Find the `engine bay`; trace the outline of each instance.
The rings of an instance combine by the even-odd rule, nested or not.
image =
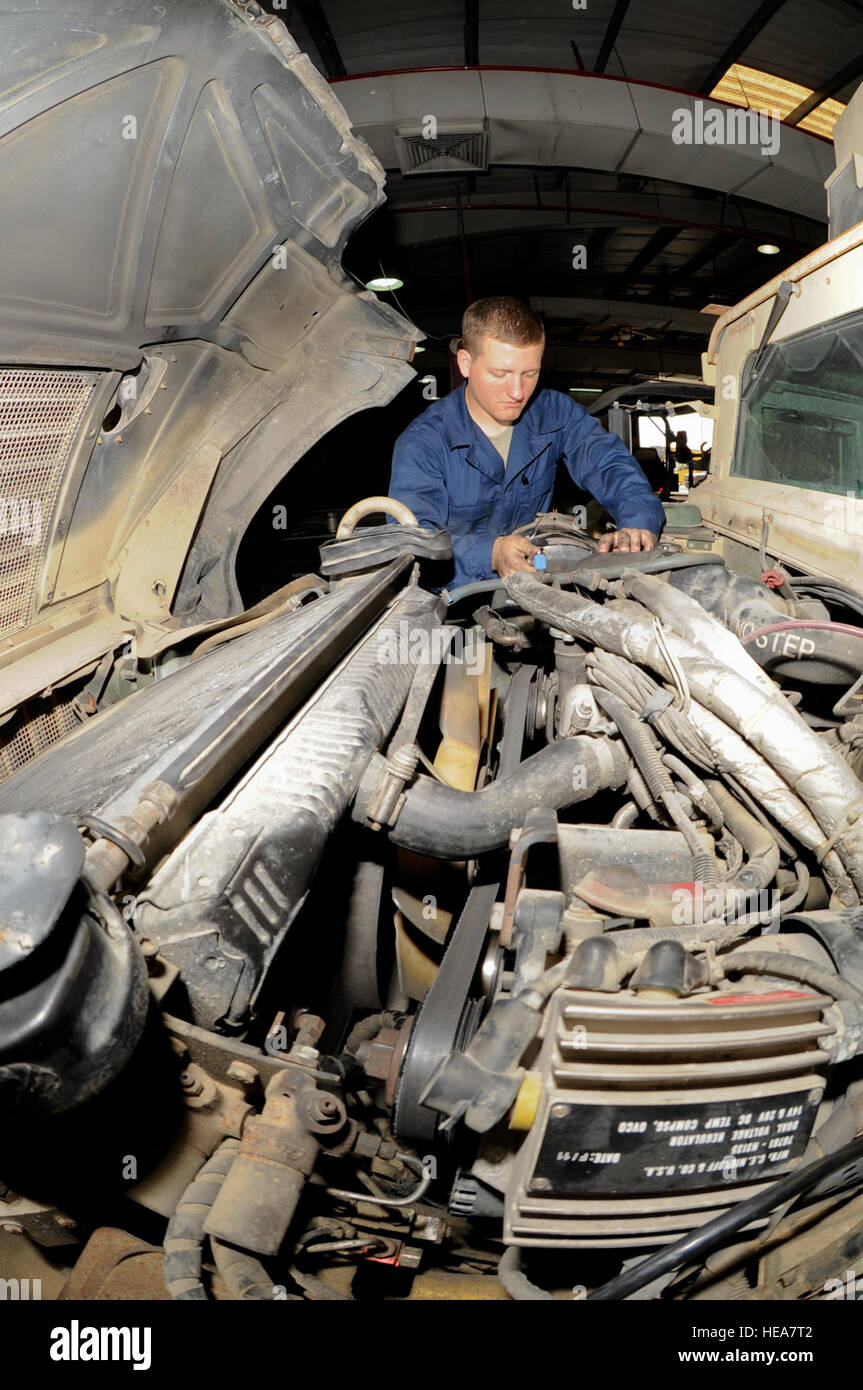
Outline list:
[[[153,678],[1,784],[0,1099],[5,1114],[0,1238],[60,1297],[319,1300],[459,1298],[714,1299],[817,1298],[848,1261],[843,1244],[861,1198],[863,789],[860,777],[863,596],[837,583],[771,571],[757,579],[734,571],[719,553],[666,542],[650,553],[604,555],[571,518],[551,513],[526,528],[548,568],[449,592],[427,587],[426,565],[446,552],[446,538],[407,524],[362,527],[322,547],[320,573],[288,588],[261,619],[185,640],[142,666]]]

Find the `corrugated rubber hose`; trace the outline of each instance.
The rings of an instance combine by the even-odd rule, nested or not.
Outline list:
[[[276,1297],[277,1289],[261,1262],[251,1254],[211,1238],[211,1247],[216,1267],[234,1301],[273,1301]],[[301,1301],[299,1295],[282,1294],[280,1289],[280,1300]]]
[[[225,1140],[206,1162],[183,1194],[168,1224],[164,1244],[163,1274],[166,1287],[175,1301],[209,1301],[201,1277],[205,1222],[241,1145],[238,1139],[230,1138]]]

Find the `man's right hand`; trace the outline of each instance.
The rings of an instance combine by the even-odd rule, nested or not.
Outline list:
[[[501,536],[495,541],[492,551],[491,561],[493,569],[502,577],[521,571],[532,571],[533,567],[531,563],[532,557],[538,552],[538,548],[530,543],[525,537],[517,535]]]

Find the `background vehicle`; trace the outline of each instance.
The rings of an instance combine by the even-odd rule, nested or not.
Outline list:
[[[698,379],[668,377],[621,387],[602,394],[589,409],[612,432],[618,434],[640,463],[653,486],[668,501],[677,493],[677,500],[707,476],[713,435],[713,390]],[[681,431],[685,434],[689,458],[677,457],[677,436]]]

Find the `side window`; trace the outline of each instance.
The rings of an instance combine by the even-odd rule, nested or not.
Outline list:
[[[824,492],[863,496],[863,393],[859,387],[863,373],[863,315],[858,312],[766,348],[761,355],[754,351],[745,363],[732,468],[733,475]]]

